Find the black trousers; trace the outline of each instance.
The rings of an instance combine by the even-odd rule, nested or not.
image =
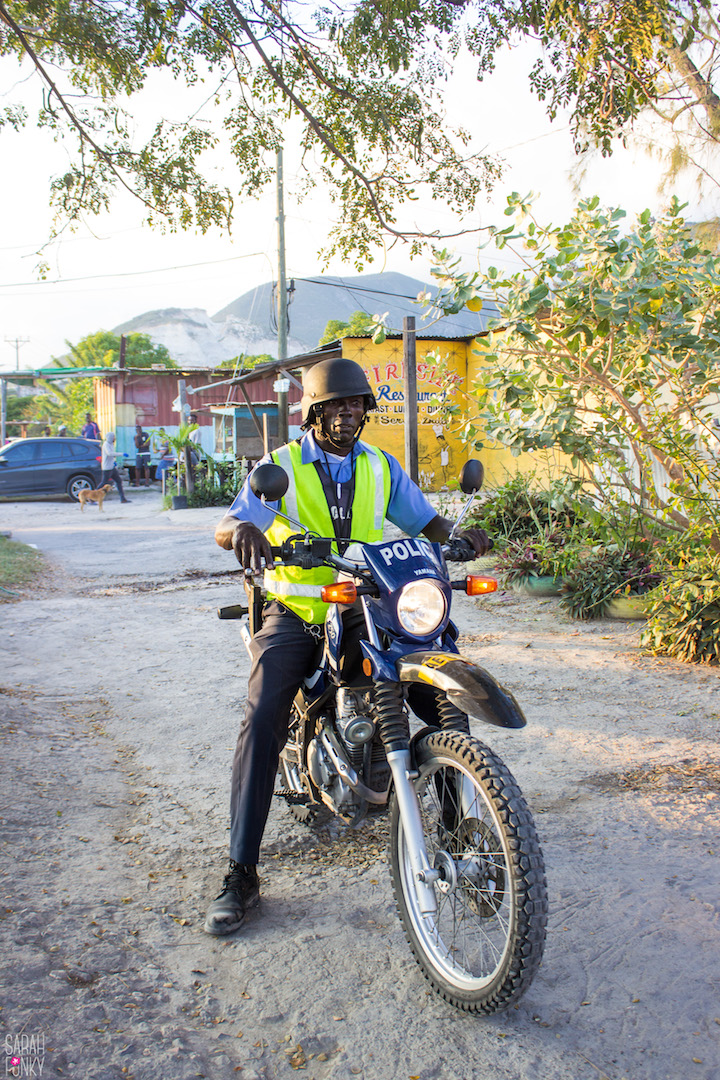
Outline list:
[[[319,643],[305,630],[303,621],[275,600],[264,608],[262,628],[251,641],[252,665],[249,680],[246,713],[240,729],[233,761],[230,807],[230,858],[239,863],[256,865],[259,861],[260,846],[271,804],[280,753],[286,742],[292,703],[305,675],[311,673],[320,655]],[[344,656],[341,665],[343,681],[352,685],[367,685],[367,679],[362,675],[359,639],[365,636],[365,624],[361,608],[353,606],[343,613]],[[427,724],[438,726],[438,718],[434,693],[430,687],[414,687],[410,703],[414,712]]]
[[[113,480],[121,497],[121,499],[125,497],[122,482],[119,471],[115,465],[111,470],[102,470],[101,487]]]
[[[240,863],[258,864],[261,841],[269,812],[280,753],[287,739],[289,718],[292,703],[304,676],[309,673],[318,654],[318,642],[305,631],[303,621],[275,600],[265,607],[262,629],[253,638],[251,648],[253,661],[249,679],[247,707],[237,741],[232,770],[230,813],[231,821],[230,858]]]

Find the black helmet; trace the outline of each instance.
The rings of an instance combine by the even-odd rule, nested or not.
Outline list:
[[[303,383],[303,395],[301,401],[302,425],[306,426],[311,422],[310,418],[312,406],[337,399],[361,396],[365,398],[366,411],[377,408],[373,392],[361,366],[354,361],[344,358],[331,358],[319,362],[309,369]]]

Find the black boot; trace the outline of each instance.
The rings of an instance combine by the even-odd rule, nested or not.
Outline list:
[[[223,936],[234,932],[243,922],[247,911],[259,902],[259,883],[256,866],[247,864],[240,864],[230,860],[228,873],[224,879],[222,891],[208,908],[204,929],[207,933],[217,936]]]

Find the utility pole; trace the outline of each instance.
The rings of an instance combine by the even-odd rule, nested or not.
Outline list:
[[[23,339],[17,338],[13,339],[6,337],[5,342],[13,346],[14,346],[16,355],[16,370],[19,370],[19,351],[21,346],[29,342],[30,339]]]
[[[7,407],[7,379],[0,376],[0,447],[4,446],[6,441]]]
[[[282,362],[287,359],[287,321],[288,303],[286,277],[285,250],[284,186],[283,167],[283,152],[281,146],[276,153],[277,216],[278,230],[278,278],[277,301],[277,338],[278,360]],[[275,385],[278,403],[278,445],[284,445],[289,439],[288,423],[288,403],[287,392],[289,388],[288,381],[284,379],[278,379]]]
[[[416,345],[415,316],[406,316],[403,323],[403,356],[405,412],[405,470],[412,480],[417,484],[419,480],[418,451],[418,412],[417,389]]]
[[[179,464],[181,457],[184,465],[184,486],[186,495],[194,492],[194,466],[189,445],[178,451],[178,494],[180,494],[180,468]],[[178,395],[177,402],[181,425],[188,425],[191,410],[187,398],[187,391],[185,379],[178,379]]]

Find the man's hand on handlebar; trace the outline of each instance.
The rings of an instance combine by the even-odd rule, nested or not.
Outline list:
[[[265,535],[254,525],[248,522],[238,522],[232,534],[232,548],[238,561],[244,569],[259,573],[262,568],[262,559],[269,568],[274,567],[274,559],[271,547]]]
[[[455,534],[455,539],[460,538],[465,539],[478,557],[492,550],[493,543],[483,529],[469,528],[460,531]],[[423,535],[433,542],[443,543],[448,540],[452,532],[454,525],[452,520],[436,515],[423,530]]]
[[[493,542],[483,529],[470,528],[458,531],[456,536],[465,540],[472,546],[477,556],[481,556],[487,554],[494,546]]]

